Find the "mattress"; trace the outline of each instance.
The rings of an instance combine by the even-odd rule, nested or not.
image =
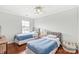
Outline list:
[[[28,42],[29,41],[36,40],[33,38],[29,38],[31,39],[27,39],[19,41],[16,39],[15,38],[15,43],[18,43],[16,44],[21,45]]]
[[[29,49],[33,51],[34,53],[39,54],[48,54],[53,50],[58,47],[58,45],[56,41],[47,39],[37,39],[39,40],[35,40],[27,43]]]

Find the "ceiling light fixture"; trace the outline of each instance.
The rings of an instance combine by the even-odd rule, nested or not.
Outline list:
[[[41,14],[43,10],[44,9],[40,6],[38,6],[34,8],[35,12],[35,14]]]

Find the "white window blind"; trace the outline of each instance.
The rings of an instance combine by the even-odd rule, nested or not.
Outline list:
[[[30,21],[22,20],[22,33],[26,33],[30,31]]]

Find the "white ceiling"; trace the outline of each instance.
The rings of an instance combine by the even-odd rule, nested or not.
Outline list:
[[[40,15],[36,15],[34,11],[34,8],[38,5],[0,5],[0,12],[4,12],[16,15],[28,17],[32,18],[36,18],[45,16],[57,13],[63,11],[74,8],[75,7],[77,6],[65,5],[67,6],[63,5],[43,5],[42,8],[43,6],[43,11]]]

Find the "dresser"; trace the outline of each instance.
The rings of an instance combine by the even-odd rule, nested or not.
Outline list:
[[[3,37],[0,37],[0,54],[8,53],[7,52],[7,47],[6,49],[7,44],[7,40],[5,36],[1,36]]]

